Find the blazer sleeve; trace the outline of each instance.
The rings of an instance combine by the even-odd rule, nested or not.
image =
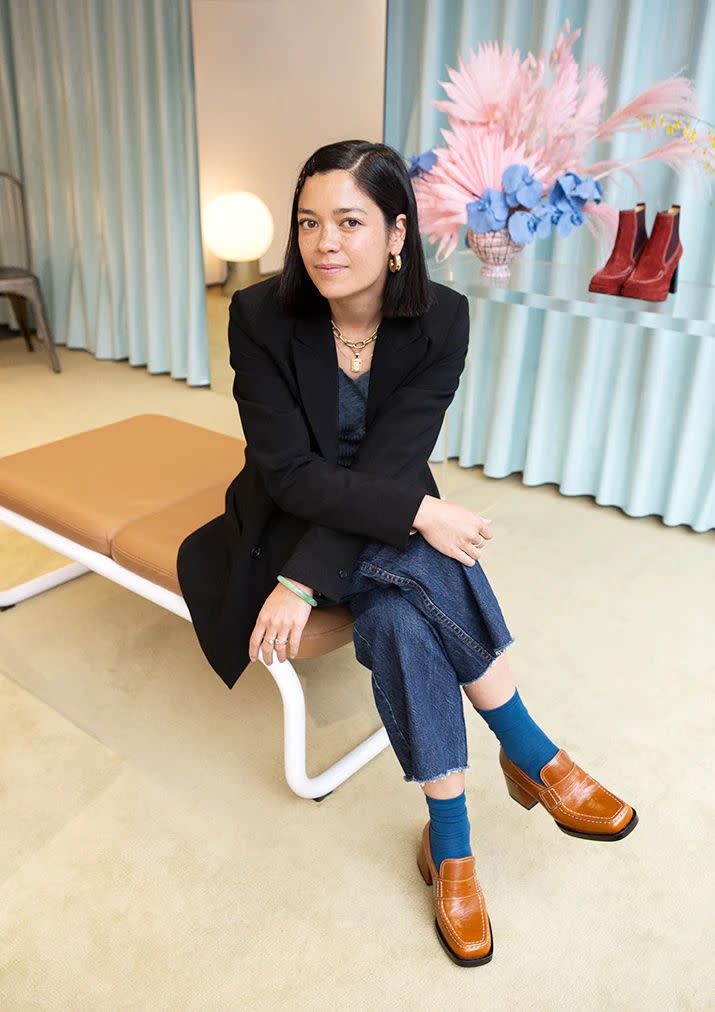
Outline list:
[[[378,476],[388,475],[403,481],[417,480],[435,445],[446,411],[453,399],[464,367],[469,341],[469,302],[462,294],[438,357],[391,396],[367,431],[352,460],[350,471]],[[280,571],[285,575],[306,584],[335,600],[339,599],[366,539],[314,523],[305,533]],[[405,523],[399,548],[403,550],[408,546],[411,524]],[[395,446],[389,437],[393,432],[410,433]]]
[[[254,335],[241,305],[241,294],[240,290],[233,295],[230,307],[229,334],[230,363],[235,373],[233,391],[247,444],[246,453],[259,470],[271,499],[285,512],[312,522],[367,538],[380,540],[398,547],[404,547],[413,520],[426,493],[419,482],[398,480],[390,468],[382,469],[382,461],[394,459],[396,464],[404,453],[401,440],[389,424],[379,426],[371,442],[380,444],[380,460],[360,473],[328,462],[320,455],[311,451],[309,429],[302,411],[270,353]]]

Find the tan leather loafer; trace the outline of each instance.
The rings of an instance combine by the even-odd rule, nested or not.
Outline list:
[[[453,961],[461,966],[475,966],[490,962],[493,952],[493,939],[484,897],[476,876],[474,856],[443,859],[438,873],[432,857],[429,834],[430,825],[429,820],[423,831],[417,862],[421,875],[427,885],[432,885],[435,910],[435,927],[442,946]]]
[[[510,796],[528,811],[540,802],[554,818],[559,829],[572,836],[592,840],[621,840],[634,829],[638,821],[637,813],[630,805],[610,792],[571,760],[568,754],[562,749],[539,771],[544,784],[535,782],[506,756],[504,749],[500,746],[499,759]]]

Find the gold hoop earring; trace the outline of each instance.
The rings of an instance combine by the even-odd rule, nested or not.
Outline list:
[[[401,256],[399,253],[395,254],[390,253],[388,264],[389,270],[393,273],[398,272],[401,268],[402,265]]]

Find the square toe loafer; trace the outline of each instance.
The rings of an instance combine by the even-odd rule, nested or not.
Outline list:
[[[528,811],[540,802],[553,817],[559,829],[571,836],[594,840],[621,840],[634,829],[638,820],[637,812],[627,803],[609,791],[574,762],[563,748],[539,771],[544,783],[538,783],[532,779],[506,756],[504,749],[500,747],[499,760],[510,796]]]
[[[453,961],[461,966],[477,966],[489,962],[493,954],[493,941],[490,921],[487,913],[485,900],[476,876],[474,856],[443,859],[438,872],[432,857],[429,833],[430,825],[429,821],[424,828],[417,860],[418,867],[426,884],[432,886],[435,912],[435,928],[442,946]]]

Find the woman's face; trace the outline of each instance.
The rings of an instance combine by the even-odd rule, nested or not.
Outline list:
[[[381,297],[387,275],[389,254],[401,252],[406,232],[406,214],[397,215],[395,232],[388,236],[381,208],[359,188],[347,170],[332,170],[308,177],[299,196],[297,217],[300,253],[309,276],[321,294],[331,300],[374,292]],[[328,265],[337,266],[335,270],[322,269]]]

